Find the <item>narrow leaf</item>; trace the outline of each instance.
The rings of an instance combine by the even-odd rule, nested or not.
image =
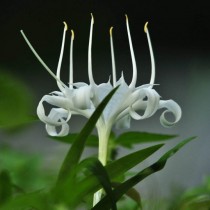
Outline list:
[[[135,185],[141,181],[148,176],[164,168],[165,165],[168,159],[169,158],[173,155],[186,144],[195,138],[196,137],[192,137],[183,141],[170,150],[161,157],[157,162],[146,168],[142,171],[138,173],[134,176],[129,179],[120,185],[115,189],[114,188],[113,192],[115,195],[116,202],[130,189]],[[92,210],[100,210],[103,206],[103,210],[108,210],[110,209],[110,205],[106,196],[97,204],[97,205],[92,208]]]
[[[154,153],[163,146],[163,144],[160,144],[156,145],[134,152],[119,159],[112,162],[106,166],[106,168],[108,172],[110,177],[113,177],[118,176],[125,173],[127,171],[134,167],[138,164],[145,160],[147,158]]]
[[[157,145],[146,148],[130,154],[126,156],[112,162],[109,165],[105,166],[106,170],[108,173],[109,177],[111,177],[112,181],[117,177],[123,174],[127,171],[135,166],[139,163],[140,163],[151,155],[159,149],[164,144],[159,144],[161,145]],[[100,185],[96,178],[92,175],[90,175],[84,179],[78,183],[77,182],[77,187],[74,191],[74,193],[71,198],[72,198],[72,200],[76,199],[78,197],[84,197],[88,194],[93,193],[99,189],[100,189]],[[69,184],[69,188],[71,187]]]
[[[137,203],[140,208],[142,208],[141,201],[141,197],[139,193],[135,188],[132,188],[128,190],[125,194]],[[122,183],[115,183],[117,182],[113,183],[112,182],[112,186],[115,188],[117,187]]]
[[[117,145],[120,145],[127,148],[132,148],[134,144],[150,143],[153,142],[164,141],[169,140],[173,138],[177,137],[177,135],[172,135],[158,134],[154,133],[140,132],[127,132],[122,134],[121,134],[115,141]]]
[[[170,150],[164,155],[160,158],[160,161],[165,161],[176,153],[185,145],[197,137],[191,137],[189,138],[184,140],[177,145],[173,148]]]
[[[114,196],[112,192],[112,185],[109,177],[107,172],[105,168],[97,158],[87,158],[89,159],[85,159],[82,163],[84,165],[94,174],[102,186],[105,191],[110,203],[111,207],[113,210],[117,210],[117,209],[114,197],[112,196]]]

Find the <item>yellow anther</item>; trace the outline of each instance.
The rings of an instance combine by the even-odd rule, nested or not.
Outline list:
[[[112,32],[113,28],[112,26],[110,29],[110,36],[112,36]]]
[[[126,21],[128,21],[128,17],[126,13],[125,15],[126,19]]]
[[[66,22],[64,21],[63,21],[66,32],[68,30],[68,26]]]
[[[74,40],[74,32],[75,31],[71,30],[72,39]]]
[[[92,13],[91,12],[91,17],[94,24],[94,18]]]
[[[147,33],[148,29],[147,27],[148,23],[147,21],[144,26],[144,32]]]

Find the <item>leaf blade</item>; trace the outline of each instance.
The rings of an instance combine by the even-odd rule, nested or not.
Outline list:
[[[110,177],[116,176],[120,170],[120,172],[121,174],[127,171],[135,166],[140,163],[155,152],[163,146],[163,144],[159,144],[150,147],[144,148],[146,149],[139,150],[123,157],[119,159],[114,161],[106,166],[106,168],[108,172]]]
[[[115,195],[116,201],[117,202],[128,190],[141,181],[148,176],[164,168],[165,165],[168,159],[169,158],[181,149],[182,147],[195,138],[196,137],[193,137],[186,139],[171,149],[167,152],[156,162],[150,166],[141,171],[134,176],[129,179],[120,185],[115,189],[113,191]],[[109,203],[107,200],[106,195],[97,205],[92,208],[92,210],[100,210],[103,206],[103,210],[107,210],[110,208]]]
[[[113,194],[111,181],[107,172],[105,168],[97,158],[87,158],[89,159],[85,159],[82,163],[83,165],[87,165],[86,166],[98,180],[102,186],[105,191],[111,205],[111,207],[113,210],[117,210],[116,203],[115,204],[114,194]]]
[[[132,164],[127,166],[126,165],[126,170],[121,163],[126,160],[124,157],[114,161],[105,167],[108,173],[109,177],[112,177],[112,180],[119,175],[130,169],[139,163],[147,158],[152,154],[158,150],[159,148],[163,146],[163,144],[159,144],[161,145],[157,145],[142,149],[136,152],[127,155],[130,160]],[[71,196],[79,197],[83,197],[90,193],[93,193],[99,189],[100,189],[100,187],[99,183],[96,178],[92,175],[90,175],[78,183],[77,184],[77,189],[75,189],[74,193],[75,194]],[[119,167],[118,169],[118,165],[121,165],[120,169]],[[135,159],[137,160],[133,161],[131,161]],[[117,168],[117,170],[113,170],[116,168]]]
[[[148,143],[155,142],[170,140],[171,139],[177,137],[177,135],[168,135],[155,133],[139,132],[128,132],[121,134],[115,141],[117,144],[127,148],[132,148],[134,144]]]

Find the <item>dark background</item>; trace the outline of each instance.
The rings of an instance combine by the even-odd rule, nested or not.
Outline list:
[[[40,64],[32,57],[19,32],[22,28],[30,40],[41,56],[52,69],[56,68],[60,48],[63,26],[62,21],[65,20],[68,24],[70,29],[74,29],[76,35],[74,49],[75,71],[82,71],[83,74],[75,74],[75,80],[83,80],[81,75],[86,77],[87,61],[87,49],[89,33],[90,17],[91,11],[95,18],[93,46],[93,64],[95,67],[95,77],[101,82],[101,74],[108,75],[111,73],[107,70],[102,72],[103,65],[100,63],[105,63],[110,68],[111,62],[110,57],[109,40],[109,36],[108,32],[110,27],[114,25],[114,39],[118,72],[124,71],[130,75],[131,62],[128,45],[124,13],[128,14],[130,22],[131,33],[132,37],[138,65],[141,76],[139,80],[145,83],[143,77],[150,73],[149,70],[150,66],[149,54],[146,37],[143,31],[143,27],[146,21],[149,21],[149,28],[151,35],[157,66],[157,80],[167,73],[170,75],[170,69],[165,70],[159,67],[162,61],[173,61],[173,66],[182,61],[184,66],[188,60],[209,53],[210,27],[209,21],[210,17],[209,7],[205,5],[205,1],[172,1],[168,2],[164,1],[127,1],[123,0],[117,1],[82,0],[56,1],[14,1],[2,2],[0,17],[1,31],[1,38],[0,42],[1,50],[0,54],[1,64],[10,69],[14,68],[15,71],[24,72],[25,76],[36,74],[42,75],[43,71],[33,69],[40,69]],[[68,65],[68,59],[64,59],[64,64]],[[182,70],[182,76],[186,76],[187,68],[184,73]],[[178,74],[180,69],[175,70]],[[66,71],[63,71],[64,76]]]
[[[93,72],[96,83],[106,82],[111,74],[111,67],[109,35],[109,27],[114,26],[113,34],[118,78],[123,70],[127,82],[131,82],[132,72],[132,67],[127,36],[124,13],[128,14],[132,39],[138,67],[138,85],[148,83],[150,78],[150,61],[148,45],[143,29],[145,22],[149,20],[149,29],[155,56],[157,73],[156,83],[161,85],[156,88],[163,99],[173,99],[179,103],[183,111],[183,116],[181,122],[171,129],[162,128],[158,120],[160,113],[156,114],[153,118],[139,122],[132,122],[132,129],[137,130],[164,133],[176,133],[180,134],[179,140],[194,135],[198,136],[197,140],[186,147],[172,159],[164,171],[148,179],[140,188],[144,187],[149,194],[156,193],[160,196],[169,192],[169,186],[175,185],[187,188],[200,184],[205,176],[210,174],[209,156],[210,146],[209,131],[210,119],[210,99],[209,95],[210,85],[210,8],[205,1],[147,1],[127,0],[109,1],[87,0],[51,1],[17,1],[1,1],[0,24],[0,66],[3,70],[14,74],[28,85],[35,98],[35,107],[43,95],[57,89],[56,83],[36,59],[21,36],[20,32],[22,28],[32,44],[46,63],[55,72],[59,55],[63,30],[63,25],[62,21],[66,21],[71,29],[75,30],[74,55],[74,82],[82,81],[87,82],[87,52],[90,22],[90,13],[93,13],[95,20],[93,36]],[[26,132],[18,135],[13,143],[10,136],[6,136],[18,150],[24,149],[45,154],[48,159],[58,160],[62,159],[66,149],[66,145],[61,146],[47,139],[43,124],[39,123]],[[68,82],[68,49],[70,38],[70,29],[67,34],[65,53],[62,68],[62,81]],[[70,121],[72,131],[79,130],[84,119],[75,118]],[[37,140],[32,140],[32,136]]]

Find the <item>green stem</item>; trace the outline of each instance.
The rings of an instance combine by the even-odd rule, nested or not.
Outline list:
[[[110,133],[110,129],[102,128],[104,129],[102,129],[98,131],[99,139],[99,152],[98,157],[101,162],[104,166],[107,164],[108,150],[108,146]]]
[[[103,165],[105,166],[107,163],[108,151],[109,135],[110,137],[111,128],[108,127],[103,124],[104,125],[98,126],[99,148],[98,153],[98,158]],[[93,202],[93,206],[94,206],[100,201],[103,191],[101,188],[100,190],[95,193],[94,195]]]

